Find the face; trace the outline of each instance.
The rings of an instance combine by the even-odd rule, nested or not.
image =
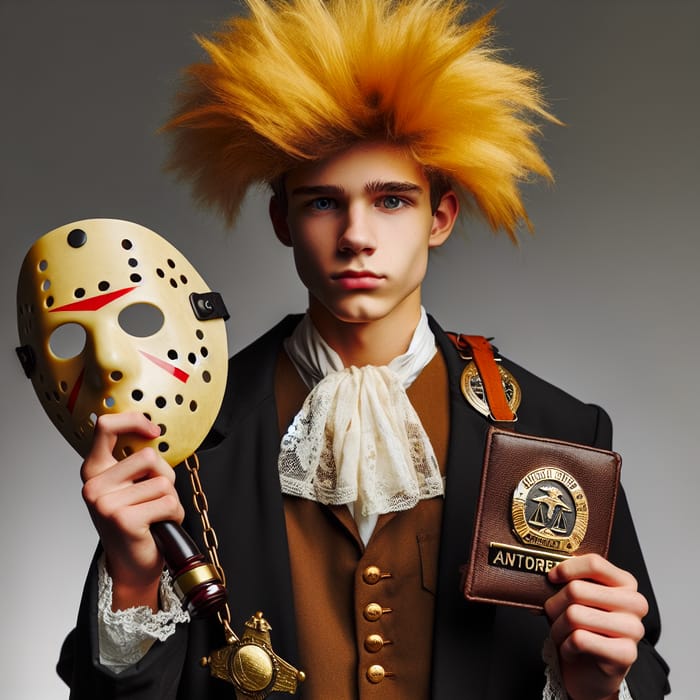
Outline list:
[[[20,275],[18,290],[18,322],[21,344],[29,348],[35,364],[30,374],[37,395],[53,423],[82,456],[90,449],[96,417],[101,414],[131,410],[141,411],[162,428],[160,437],[152,442],[121,437],[114,454],[120,458],[149,443],[173,466],[192,453],[206,436],[218,411],[224,391],[228,359],[224,321],[214,313],[206,320],[197,318],[189,298],[193,292],[208,299],[209,288],[187,260],[173,246],[153,232],[130,222],[110,220],[85,220],[61,227],[40,238],[27,254]]]
[[[324,161],[294,170],[286,177],[287,212],[276,210],[274,199],[270,207],[277,236],[293,249],[298,274],[308,290],[311,315],[320,331],[326,324],[375,323],[392,319],[414,328],[420,314],[420,287],[426,272],[429,248],[440,245],[449,236],[458,210],[456,198],[452,192],[447,193],[434,213],[431,208],[429,184],[421,167],[400,148],[382,144],[360,144]]]

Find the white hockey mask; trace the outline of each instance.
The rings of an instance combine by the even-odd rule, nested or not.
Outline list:
[[[25,257],[20,273],[17,298],[21,361],[48,416],[73,447],[84,457],[91,447],[96,419],[100,414],[139,410],[161,428],[161,436],[151,441],[131,434],[120,438],[113,454],[118,460],[147,445],[154,446],[173,467],[196,450],[213,425],[224,395],[228,362],[225,321],[228,316],[218,294],[212,293],[197,271],[181,253],[159,235],[135,223],[106,219],[78,221],[53,230],[36,241]]]

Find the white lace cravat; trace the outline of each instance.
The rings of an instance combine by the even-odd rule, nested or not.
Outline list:
[[[348,505],[355,518],[363,541],[368,542],[379,514],[410,509],[420,500],[444,494],[443,484],[432,446],[405,391],[436,354],[435,341],[423,310],[407,352],[384,367],[369,366],[344,368],[341,359],[319,335],[307,314],[285,343],[285,349],[306,385],[312,389],[281,442],[278,465],[283,493],[333,505]]]

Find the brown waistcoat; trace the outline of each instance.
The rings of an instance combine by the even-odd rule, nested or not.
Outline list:
[[[303,700],[347,700],[380,698],[384,700],[429,699],[434,602],[443,499],[424,500],[411,510],[381,516],[366,548],[361,542],[354,520],[345,506],[328,507],[305,499],[285,497],[285,516],[288,535],[300,657],[307,676],[302,692]],[[438,352],[407,392],[430,438],[441,470],[446,463],[449,419],[448,383],[444,360]],[[286,355],[281,352],[274,385],[282,434],[308,393]]]

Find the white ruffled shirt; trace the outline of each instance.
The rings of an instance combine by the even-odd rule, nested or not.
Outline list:
[[[283,346],[310,392],[281,442],[278,464],[282,493],[331,505],[348,505],[356,521],[361,538],[367,545],[379,515],[413,508],[420,500],[444,495],[444,484],[431,443],[405,391],[436,354],[435,338],[430,330],[425,310],[421,308],[421,316],[407,351],[384,366],[344,367],[341,357],[322,339],[307,314]]]

